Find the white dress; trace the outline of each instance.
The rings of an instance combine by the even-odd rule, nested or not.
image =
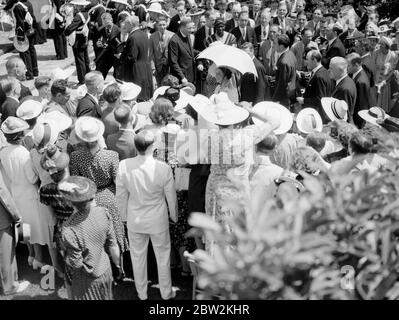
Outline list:
[[[53,228],[55,224],[55,218],[48,207],[40,203],[38,189],[35,183],[39,179],[33,169],[32,163],[29,152],[26,148],[20,145],[9,145],[0,150],[0,160],[4,170],[10,182],[10,188],[11,194],[22,217],[23,222],[29,224],[31,228],[31,238],[29,242],[33,244],[48,245],[53,247]]]

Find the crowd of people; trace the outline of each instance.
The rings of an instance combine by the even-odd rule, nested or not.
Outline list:
[[[130,254],[136,290],[140,299],[148,299],[147,254],[150,239],[156,258],[161,299],[173,299],[177,293],[172,290],[171,261],[181,266],[181,276],[190,276],[190,269],[184,254],[204,247],[211,256],[215,254],[213,242],[203,236],[188,237],[190,212],[203,212],[229,229],[228,219],[233,213],[225,203],[231,199],[249,201],[247,216],[260,214],[281,183],[292,183],[299,192],[302,188],[300,171],[315,175],[333,169],[344,172],[348,164],[356,162],[356,170],[375,171],[395,165],[373,151],[374,140],[368,131],[377,130],[399,131],[399,21],[380,20],[376,7],[359,6],[346,11],[327,11],[322,1],[310,11],[307,1],[254,0],[249,3],[224,0],[188,1],[155,0],[132,2],[125,0],[74,0],[70,1],[52,0],[49,15],[37,22],[29,0],[9,0],[5,8],[14,15],[17,43],[27,41],[30,48],[6,61],[7,74],[0,87],[1,136],[0,163],[0,283],[5,296],[22,292],[30,285],[26,281],[18,282],[15,251],[14,226],[30,225],[30,239],[23,242],[29,250],[28,264],[36,271],[44,266],[43,250],[47,249],[58,278],[64,279],[69,299],[113,299],[114,282],[124,279],[126,253]],[[72,45],[78,83],[71,83],[68,70],[56,69],[49,75],[42,75],[37,66],[34,33],[39,24],[53,40],[57,59],[65,59],[68,54],[67,46]],[[216,65],[213,61],[197,58],[198,54],[221,44],[236,47],[248,54],[257,74],[239,72],[232,66]],[[34,78],[34,93],[22,83]],[[88,59],[92,46],[95,60]]]

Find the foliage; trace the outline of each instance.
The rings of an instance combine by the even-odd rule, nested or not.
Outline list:
[[[397,282],[399,266],[398,254],[399,216],[399,165],[394,171],[383,169],[371,175],[366,171],[360,171],[355,174],[342,175],[331,173],[317,177],[305,175],[304,184],[307,189],[300,194],[292,193],[292,189],[281,190],[277,197],[268,201],[261,215],[255,217],[250,214],[245,198],[240,204],[232,199],[225,199],[225,203],[235,214],[235,218],[228,221],[233,231],[229,232],[206,215],[193,214],[189,223],[205,232],[206,238],[216,240],[214,255],[210,256],[205,251],[197,250],[194,255],[200,266],[199,286],[203,289],[202,298],[209,298],[217,296],[227,299],[397,299],[399,295],[399,286]],[[399,158],[396,152],[391,151],[388,156],[396,162]]]

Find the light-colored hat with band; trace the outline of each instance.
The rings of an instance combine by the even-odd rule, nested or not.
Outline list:
[[[25,130],[29,129],[29,126],[27,122],[19,118],[11,116],[9,116],[1,125],[1,129],[4,134],[12,134],[25,131]]]
[[[331,121],[338,120],[342,120],[347,121],[348,117],[348,111],[349,109],[347,104],[344,100],[340,100],[333,98],[329,97],[325,97],[321,99],[322,106],[324,111],[328,117]]]
[[[99,140],[103,135],[105,128],[103,122],[96,118],[87,116],[83,116],[78,118],[75,123],[75,133],[77,137],[81,140],[85,142],[94,142]]]
[[[58,128],[57,123],[51,120],[48,120],[44,123],[40,123],[40,122],[36,124],[32,131],[32,139],[35,145],[39,151],[51,145],[55,144],[58,138],[59,132],[60,132]]]
[[[382,120],[382,121],[389,117],[382,108],[376,107],[372,107],[368,110],[360,110],[358,113],[359,116],[366,121],[375,125],[379,127],[381,126],[377,123],[377,120]]]
[[[142,90],[141,87],[133,83],[129,82],[124,82],[124,83],[120,85],[120,87],[122,94],[121,94],[123,102],[124,101],[130,101],[136,99]]]
[[[73,121],[70,117],[57,110],[55,110],[44,114],[43,116],[38,119],[38,123],[44,123],[50,120],[51,122],[55,122],[60,132],[64,131],[71,127]]]
[[[297,115],[296,120],[296,124],[299,131],[305,134],[308,134],[314,132],[321,132],[323,128],[322,118],[321,117],[319,113],[313,108],[303,108]]]
[[[82,0],[73,0],[68,3],[74,5],[78,5],[87,6],[91,4],[91,2],[90,1]]]
[[[42,113],[43,109],[43,104],[35,100],[28,99],[21,103],[16,112],[17,117],[18,117],[24,120],[28,120],[36,118]]]
[[[273,132],[277,135],[283,134],[287,132],[291,129],[293,122],[293,117],[291,113],[287,108],[280,104],[273,102],[264,101],[258,103],[254,106],[253,111],[259,114],[263,114],[265,118],[271,118],[275,119],[279,121],[279,125]],[[263,123],[263,121],[253,116],[253,120],[255,124],[259,125]]]

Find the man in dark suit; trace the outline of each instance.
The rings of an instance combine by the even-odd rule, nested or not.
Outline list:
[[[64,24],[65,24],[64,20],[56,19],[55,17],[53,23],[50,22],[49,30],[51,35],[53,39],[56,56],[57,60],[65,60],[68,56],[68,50],[66,37],[64,33]],[[60,18],[62,16],[60,10],[61,6],[66,2],[63,0],[52,0],[52,5],[55,9]]]
[[[357,52],[361,57],[363,70],[365,71],[369,78],[370,86],[370,105],[373,106],[377,105],[377,90],[375,86],[375,82],[374,79],[376,71],[376,65],[374,57],[372,54],[373,50],[370,44],[370,40],[367,38],[363,38],[356,47],[357,48]]]
[[[22,84],[21,81],[25,81],[26,79],[26,67],[22,59],[18,57],[11,57],[11,58],[7,60],[6,65],[7,75],[7,79],[17,79],[19,83],[21,88],[21,92],[19,97],[17,98],[20,100],[25,97],[28,96],[32,96],[30,89]],[[6,96],[0,85],[0,106],[5,102]]]
[[[370,95],[370,81],[366,73],[363,69],[362,65],[362,61],[360,55],[356,53],[353,53],[347,56],[348,66],[348,71],[355,83],[357,92],[355,105],[354,110],[353,120],[355,125],[360,128],[363,124],[362,118],[358,115],[358,111],[363,110],[367,110],[373,106],[369,103],[371,102]]]
[[[246,52],[253,60],[255,67],[257,71],[257,77],[250,73],[246,73],[242,76],[241,81],[241,87],[240,91],[241,93],[241,97],[240,101],[245,101],[250,102],[254,105],[262,101],[266,101],[266,72],[265,68],[261,62],[254,56],[254,49],[252,43],[247,42],[242,45],[242,50]]]
[[[190,37],[190,31],[194,24],[189,17],[186,17],[181,20],[179,31],[174,35],[172,37],[169,42],[169,51],[170,71],[171,75],[177,77],[181,83],[195,83],[195,57],[197,54],[193,47],[193,44]]]
[[[273,24],[278,25],[280,29],[280,31],[283,35],[284,34],[291,30],[290,24],[286,18],[288,11],[287,4],[286,6],[285,2],[281,2],[278,9],[278,16],[273,18],[272,23]]]
[[[106,144],[109,149],[118,152],[120,161],[128,158],[132,158],[137,155],[137,151],[134,142],[135,131],[133,127],[137,127],[138,119],[138,115],[133,113],[130,108],[126,105],[122,105],[114,110],[114,115],[115,119],[120,125],[119,131],[115,133],[108,136],[106,140]]]
[[[179,3],[176,8],[177,12],[177,14],[170,19],[170,21],[168,29],[170,31],[176,33],[178,32],[180,23],[182,18],[185,17],[186,13],[186,9],[184,4]]]
[[[339,36],[342,32],[342,26],[338,23],[334,23],[336,24],[331,24],[327,26],[326,35],[328,42],[326,50],[322,60],[322,64],[327,70],[329,67],[330,60],[334,57],[345,57],[345,48],[342,42],[339,38]]]
[[[260,24],[255,27],[255,33],[258,45],[260,46],[262,42],[266,40],[267,39],[269,35],[270,27],[271,16],[269,11],[265,9],[261,11],[260,20]]]
[[[259,26],[261,23],[262,5],[262,1],[260,0],[254,0],[253,3],[252,10],[250,10],[250,18],[254,20],[255,24],[255,26]]]
[[[311,71],[311,76],[309,81],[306,87],[305,92],[303,97],[297,97],[297,101],[304,107],[308,107],[315,108],[321,116],[323,120],[323,124],[329,122],[328,118],[325,114],[322,107],[321,102],[321,98],[326,97],[330,97],[332,92],[332,88],[333,84],[328,72],[322,65],[321,62],[322,57],[319,51],[315,50],[310,50],[306,56],[306,61],[305,63],[309,71]]]
[[[254,29],[248,26],[249,17],[247,13],[244,12],[240,14],[239,22],[239,26],[233,29],[231,32],[235,37],[237,41],[237,47],[240,48],[243,44],[247,42],[252,43],[252,44],[254,48],[255,56],[257,55],[258,51],[258,45]]]
[[[117,64],[118,60],[114,56],[121,52],[120,30],[117,25],[113,24],[113,20],[111,14],[105,13],[102,17],[102,21],[103,27],[99,33],[99,38],[97,43],[93,43],[96,47],[100,49],[97,56],[95,60],[96,66],[96,70],[101,72],[105,80],[108,73],[111,68],[114,67],[114,76],[116,70],[118,66]]]
[[[281,104],[288,107],[295,99],[296,79],[296,60],[295,55],[289,50],[290,38],[285,34],[279,35],[277,40],[278,46],[278,51],[280,55],[277,61],[276,81],[276,85],[274,93],[272,100]]]
[[[104,81],[103,77],[101,73],[97,71],[92,71],[85,76],[85,84],[87,88],[87,94],[83,98],[79,100],[76,111],[76,117],[86,116],[90,116],[95,117],[101,119],[102,113],[99,104],[99,98],[102,93],[104,86]]]
[[[24,62],[26,66],[27,70],[26,75],[27,80],[30,80],[38,76],[39,73],[37,60],[37,56],[35,48],[35,38],[34,29],[36,25],[36,19],[33,10],[32,4],[27,0],[13,1],[8,1],[6,6],[5,6],[4,10],[12,9],[13,14],[15,18],[15,33],[18,38],[20,35],[22,42],[26,34],[26,36],[29,42],[29,49],[25,52],[20,52],[20,57]],[[31,24],[26,18],[28,12],[32,18]]]
[[[6,79],[1,82],[2,89],[6,96],[6,98],[2,104],[0,109],[1,117],[1,123],[3,123],[5,119],[10,116],[16,116],[16,112],[19,105],[19,101],[18,98],[21,92],[21,88],[18,80],[14,79]]]
[[[90,62],[88,54],[88,28],[89,16],[87,11],[85,11],[85,6],[81,5],[74,5],[75,15],[73,20],[71,24],[67,26],[64,32],[67,37],[71,35],[74,32],[76,32],[76,38],[75,42],[73,46],[73,51],[75,59],[76,70],[79,84],[83,84],[86,73],[90,72]]]
[[[200,52],[204,50],[206,47],[206,39],[212,35],[213,35],[214,31],[214,24],[217,17],[217,14],[214,12],[210,13],[212,12],[207,11],[205,14],[206,22],[205,26],[204,26],[197,30],[195,34],[194,47],[194,49]]]
[[[225,31],[232,33],[230,31],[239,25],[239,19],[241,11],[241,5],[239,2],[235,2],[233,5],[232,10],[232,15],[233,15],[232,19],[228,20],[225,25]],[[249,19],[248,20],[248,26],[250,26]]]
[[[360,39],[364,37],[363,33],[357,30],[356,26],[356,22],[355,18],[352,17],[347,19],[347,25],[348,29],[339,36],[340,39],[344,45],[346,50],[347,55],[348,54],[354,51],[356,43],[356,40]]]
[[[357,96],[357,91],[356,86],[353,80],[349,77],[348,72],[348,64],[345,58],[339,57],[335,57],[331,59],[330,64],[329,72],[332,78],[335,82],[335,87],[333,88],[332,97],[340,100],[344,100],[348,106],[348,122],[353,123],[353,118]]]
[[[94,54],[95,52],[95,58],[98,58],[98,56],[101,52],[102,47],[97,47],[96,44],[99,39],[100,39],[101,35],[100,33],[103,28],[102,17],[102,13],[103,15],[106,11],[105,7],[100,3],[102,1],[98,0],[91,0],[92,7],[89,9],[88,13],[90,18],[90,22],[88,24],[90,30],[89,35],[89,39],[92,40],[93,44]]]
[[[140,29],[139,18],[135,16],[131,16],[126,18],[122,25],[122,31],[129,35],[121,56],[122,80],[128,82],[132,82],[141,87],[141,91],[137,99],[139,101],[147,101],[152,97],[153,91],[153,87],[151,63],[149,58],[150,50],[149,51],[150,43],[147,34]]]

